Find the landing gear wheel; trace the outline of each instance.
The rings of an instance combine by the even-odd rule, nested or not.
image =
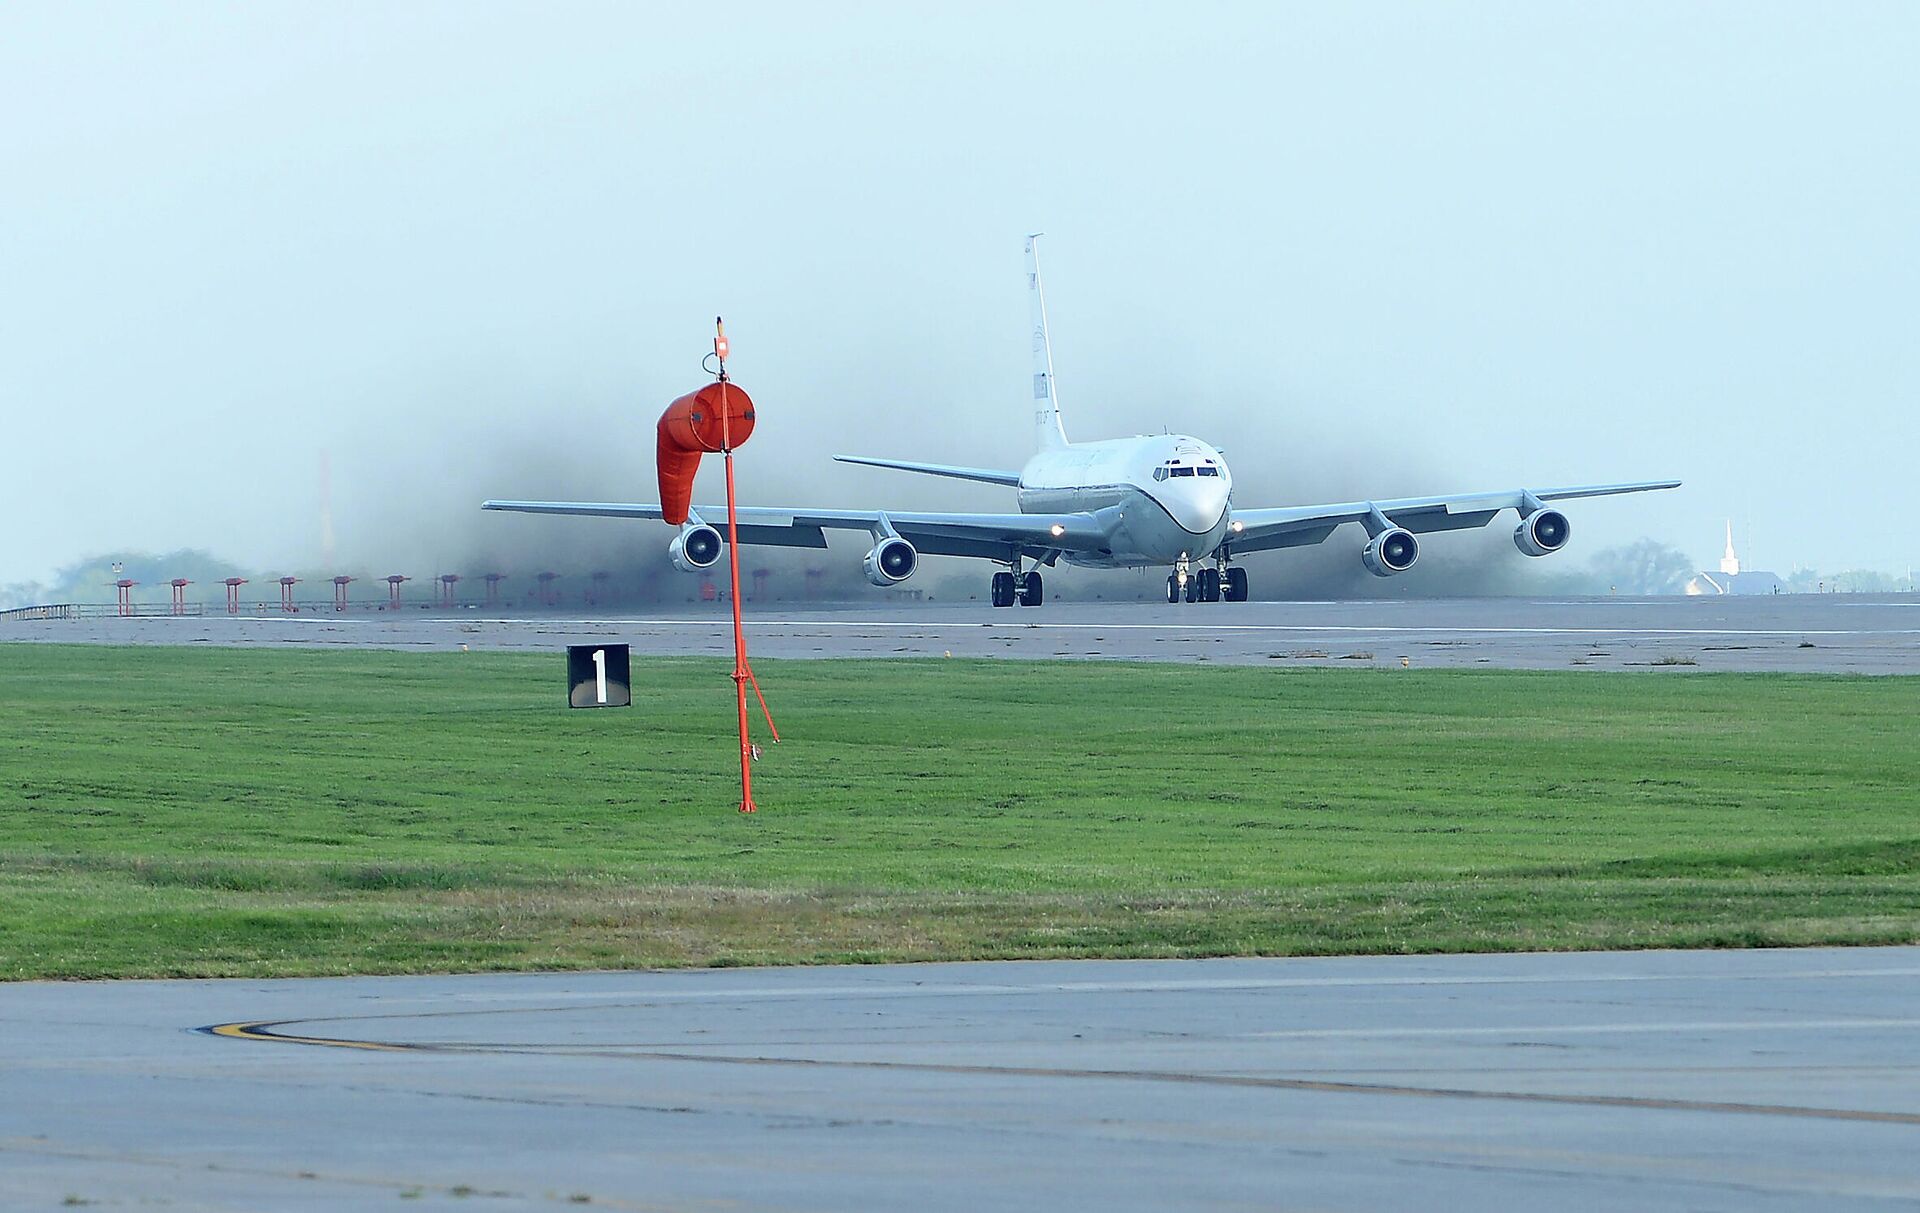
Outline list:
[[[1188,576],[1184,589],[1184,602],[1191,604],[1200,601],[1199,594],[1200,583],[1197,575]]]
[[[1245,568],[1229,567],[1225,572],[1226,581],[1223,592],[1225,600],[1231,602],[1244,602],[1249,600],[1249,579]]]
[[[1039,607],[1043,601],[1043,584],[1041,574],[1036,570],[1026,572],[1021,578],[1018,596],[1019,605],[1026,607]]]
[[[1219,601],[1221,596],[1220,575],[1217,569],[1205,568],[1198,573],[1200,601],[1210,603]]]
[[[996,608],[1011,607],[1015,600],[1015,580],[1012,572],[998,572],[993,575],[991,582],[991,605]]]
[[[1176,574],[1169,574],[1167,581],[1167,603],[1176,605],[1181,599],[1181,588],[1179,580]]]

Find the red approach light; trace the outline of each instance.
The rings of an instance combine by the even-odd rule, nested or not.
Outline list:
[[[736,448],[744,444],[754,428],[755,412],[750,396],[733,383],[719,380],[673,401],[661,416],[657,428],[657,465],[663,516],[668,524],[679,525],[687,521],[695,476],[703,453],[722,451],[727,440]]]

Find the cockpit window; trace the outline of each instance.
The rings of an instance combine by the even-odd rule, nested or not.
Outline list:
[[[1195,469],[1191,467],[1181,466],[1171,468],[1171,475],[1175,477],[1191,477],[1195,475]]]
[[[1153,474],[1153,479],[1157,481],[1163,481],[1167,479],[1169,474],[1169,469],[1165,466],[1155,467]]]
[[[1219,471],[1217,467],[1209,466],[1204,466],[1198,469],[1198,475],[1215,477],[1219,476]]]

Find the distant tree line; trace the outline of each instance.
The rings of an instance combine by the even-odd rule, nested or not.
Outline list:
[[[1867,569],[1853,569],[1827,574],[1808,568],[1796,568],[1784,579],[1791,592],[1800,593],[1834,592],[1841,593],[1905,593],[1914,591],[1914,580],[1911,571],[1905,575],[1894,575]]]
[[[1483,537],[1480,544],[1437,545],[1406,575],[1382,581],[1364,572],[1355,552],[1333,544],[1248,558],[1256,598],[1328,598],[1433,597],[1544,594],[1654,596],[1680,593],[1698,570],[1684,551],[1649,538],[1596,551],[1583,563],[1516,558],[1508,544]],[[113,601],[113,582],[123,577],[137,582],[135,601],[166,602],[175,576],[193,581],[192,600],[219,601],[226,577],[251,577],[247,601],[277,601],[276,573],[254,574],[201,549],[183,549],[168,553],[112,553],[88,557],[58,571],[50,583],[20,582],[0,586],[0,609],[45,603]],[[719,564],[703,576],[681,574],[650,546],[639,555],[629,549],[596,582],[593,569],[561,565],[554,588],[562,604],[577,608],[597,593],[599,605],[674,603],[698,598],[706,581],[724,588],[725,568]],[[770,600],[856,600],[875,593],[859,573],[857,552],[839,547],[830,552],[743,549],[743,583],[751,596],[756,587],[753,571],[763,570],[762,590]],[[1165,570],[1074,571],[1058,577],[1049,570],[1050,597],[1163,602]],[[1798,567],[1784,579],[1790,592],[1890,593],[1912,591],[1912,578],[1860,568],[1829,574]],[[985,599],[986,569],[976,562],[934,564],[902,588],[936,601]],[[501,606],[540,606],[535,568],[512,568],[515,562],[480,559],[461,563],[460,601],[475,602],[484,596],[482,573],[502,566],[513,574],[501,587]],[[301,598],[326,600],[332,572],[303,572]],[[407,602],[426,603],[436,598],[432,570],[419,573],[406,592]],[[372,574],[352,594],[357,603],[384,599],[386,587]]]

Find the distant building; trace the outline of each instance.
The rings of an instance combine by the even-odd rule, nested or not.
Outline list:
[[[1785,582],[1776,573],[1761,571],[1743,571],[1733,545],[1730,519],[1726,531],[1726,547],[1717,573],[1703,571],[1686,583],[1685,590],[1686,595],[1735,595],[1776,594],[1788,592]]]

